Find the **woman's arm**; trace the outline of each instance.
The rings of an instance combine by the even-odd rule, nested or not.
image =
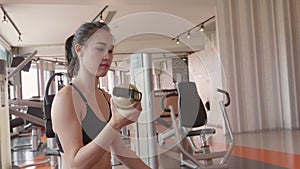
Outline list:
[[[119,128],[116,123],[112,120],[99,134],[93,141],[88,144],[84,146],[82,142],[82,129],[80,115],[77,111],[82,111],[75,108],[74,105],[78,104],[76,97],[72,97],[72,90],[63,90],[57,94],[53,102],[51,114],[52,114],[53,127],[54,131],[58,134],[64,153],[63,155],[65,159],[64,160],[70,168],[89,169],[93,166],[99,161],[106,151],[109,151],[110,146],[115,137],[118,135]]]
[[[120,135],[117,135],[111,146],[112,153],[122,162],[129,168],[132,169],[150,169],[150,167],[145,164],[130,148],[126,146]]]

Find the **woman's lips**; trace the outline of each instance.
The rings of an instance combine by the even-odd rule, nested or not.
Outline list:
[[[109,64],[100,64],[101,67],[109,67]]]

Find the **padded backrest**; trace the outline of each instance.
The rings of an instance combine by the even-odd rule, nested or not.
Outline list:
[[[10,129],[12,133],[13,131],[12,132],[13,128],[17,127],[18,126],[24,125],[25,124],[24,119],[20,118],[15,118],[11,120],[10,121]]]
[[[36,107],[28,106],[27,113],[28,114],[32,115],[41,119],[44,119],[43,108],[41,107]],[[33,100],[29,100],[35,102],[39,102],[43,103],[41,101]]]
[[[46,133],[46,137],[49,138],[54,138],[55,136],[55,134],[52,127],[51,110],[53,100],[55,95],[47,95],[46,97],[45,95],[44,104],[44,108],[46,124],[45,125],[46,132],[44,133]]]
[[[39,104],[43,102],[42,101],[38,96],[34,96],[27,101],[31,102],[35,102],[39,103],[33,106],[29,104],[27,108],[26,114],[33,116],[42,120],[44,119],[44,117],[43,108],[39,106],[36,105],[41,105]],[[29,124],[36,125],[34,126],[44,127],[44,125],[42,125],[39,123],[35,123],[34,121],[26,120],[24,118],[24,121],[26,125]]]
[[[178,90],[178,109],[180,116],[180,121],[182,126],[185,127],[200,127],[206,124],[207,118],[207,116],[205,108],[201,99],[198,94],[198,92],[196,86],[194,82],[180,82],[177,84]]]

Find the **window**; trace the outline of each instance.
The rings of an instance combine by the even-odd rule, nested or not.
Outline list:
[[[22,99],[29,99],[33,97],[34,96],[38,96],[38,78],[38,73],[36,68],[30,68],[28,72],[24,72],[24,71],[21,72],[22,86]]]

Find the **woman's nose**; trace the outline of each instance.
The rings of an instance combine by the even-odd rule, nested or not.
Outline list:
[[[104,57],[104,60],[108,60],[111,61],[113,57],[113,54],[111,52],[107,52]]]

